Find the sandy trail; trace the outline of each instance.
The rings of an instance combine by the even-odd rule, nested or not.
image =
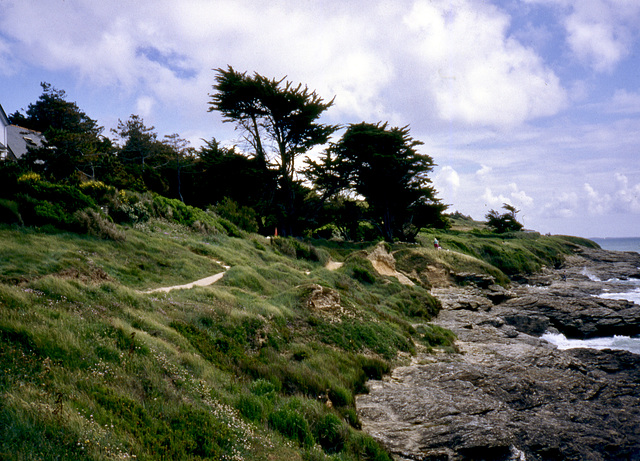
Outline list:
[[[196,286],[207,286],[212,284],[220,280],[224,276],[224,272],[222,272],[208,277],[186,284],[167,287],[162,287],[145,291],[142,293],[168,292],[172,290],[179,289],[188,289],[192,288]]]
[[[190,289],[197,286],[203,287],[208,286],[218,281],[223,277],[225,273],[231,267],[219,261],[214,261],[222,267],[223,267],[224,271],[202,279],[182,285],[178,285],[166,287],[161,287],[141,292],[147,294],[152,293],[163,292],[167,293],[170,291],[178,289]]]
[[[167,293],[173,290],[182,289],[190,289],[197,286],[201,286],[202,287],[211,285],[222,279],[226,271],[231,267],[222,263],[223,262],[215,261],[224,268],[223,272],[211,276],[192,282],[182,285],[178,285],[166,287],[161,287],[144,291],[141,292],[147,294],[161,292]],[[345,264],[341,262],[329,261],[325,267],[330,270],[337,270]],[[305,273],[309,275],[310,271]]]

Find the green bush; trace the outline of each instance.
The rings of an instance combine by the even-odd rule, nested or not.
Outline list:
[[[223,232],[223,228],[220,221],[214,215],[199,208],[187,205],[180,201],[175,199],[171,199],[158,195],[153,195],[153,202],[154,216],[161,218],[189,227],[196,229],[204,233],[213,234]]]
[[[123,230],[118,229],[114,223],[106,216],[102,213],[92,209],[86,209],[74,212],[74,218],[77,222],[79,226],[85,233],[104,239],[108,239],[116,241],[122,241],[126,240],[126,235]]]
[[[19,212],[19,206],[17,202],[10,200],[4,199],[0,199],[0,223],[17,224],[23,225],[24,223],[21,216]]]
[[[255,233],[259,230],[256,212],[252,208],[240,205],[228,197],[226,197],[216,205],[212,210],[221,217],[229,221],[244,231]]]
[[[242,394],[238,399],[235,405],[236,409],[246,418],[252,421],[262,421],[265,416],[265,410],[263,402],[263,399],[255,395]]]
[[[351,437],[348,440],[345,449],[348,453],[352,454],[357,460],[378,461],[392,461],[391,457],[387,454],[373,438],[367,435],[359,433],[352,433]]]
[[[316,440],[327,453],[335,453],[343,450],[347,436],[347,428],[341,419],[335,413],[327,413],[314,426],[313,432]]]
[[[453,332],[436,325],[430,324],[417,326],[417,330],[423,343],[429,347],[453,347],[456,337]]]
[[[257,396],[261,396],[273,401],[277,395],[277,393],[279,390],[278,386],[272,382],[262,379],[257,379],[251,384],[250,389],[251,393]]]
[[[286,406],[277,410],[270,414],[268,419],[270,427],[276,430],[286,437],[297,442],[302,446],[309,447],[314,444],[314,439],[307,421],[299,412],[299,410],[290,406]]]
[[[277,237],[272,239],[272,246],[282,254],[294,258],[307,260],[313,262],[318,262],[324,265],[330,258],[329,253],[310,244],[291,237],[284,238],[282,237]]]

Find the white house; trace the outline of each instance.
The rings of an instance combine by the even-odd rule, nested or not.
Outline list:
[[[7,115],[0,104],[0,160],[17,160],[27,153],[29,147],[39,147],[43,146],[44,140],[44,136],[39,132],[31,130],[15,125],[10,124]]]
[[[7,127],[9,126],[9,122],[7,117],[1,105],[0,106],[0,160],[3,160],[7,158],[8,151],[7,132]]]

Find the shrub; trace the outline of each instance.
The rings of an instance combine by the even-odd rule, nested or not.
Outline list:
[[[436,325],[428,324],[418,326],[417,330],[420,335],[422,341],[429,347],[453,347],[456,337],[452,331],[445,329]]]
[[[287,406],[273,412],[269,416],[269,425],[286,437],[297,442],[302,446],[309,447],[314,444],[314,439],[307,421],[296,409],[289,406]]]
[[[117,195],[117,192],[115,187],[106,184],[101,181],[90,180],[81,183],[78,187],[85,195],[89,196],[98,202],[101,203],[105,202],[109,196],[109,201],[113,201]]]
[[[439,300],[428,293],[417,289],[411,290],[408,288],[396,294],[392,297],[394,308],[403,314],[409,317],[415,317],[429,320],[437,314],[441,307]]]
[[[14,224],[18,224],[23,225],[24,223],[21,216],[19,212],[19,207],[17,202],[10,200],[4,199],[0,199],[0,222],[5,223]]]
[[[114,223],[103,214],[93,209],[86,209],[75,213],[74,214],[74,218],[82,230],[88,234],[104,239],[108,239],[116,241],[122,241],[126,240],[126,235],[123,231],[118,229]]]
[[[35,183],[40,181],[42,177],[38,174],[34,172],[28,172],[19,176],[17,180],[20,183]]]
[[[379,461],[392,461],[391,457],[387,454],[373,438],[367,435],[359,433],[352,433],[351,437],[349,438],[345,448],[350,453],[358,460]]]
[[[272,238],[272,246],[282,254],[294,258],[302,259],[314,262],[318,262],[324,265],[330,258],[329,253],[310,244],[291,237],[284,238],[280,237]]]
[[[265,411],[262,399],[255,395],[249,395],[243,394],[238,399],[235,406],[244,417],[252,421],[262,421],[265,415]]]
[[[95,201],[81,192],[77,187],[50,183],[43,181],[33,181],[22,181],[16,199],[19,205],[24,222],[28,225],[44,226],[42,225],[50,224],[65,229],[71,229],[76,223],[72,213],[88,208],[97,209]]]
[[[251,384],[250,389],[253,394],[257,396],[263,396],[271,400],[274,400],[276,396],[279,389],[273,382],[262,379],[258,379]]]
[[[339,417],[332,413],[328,413],[317,422],[314,428],[314,434],[317,441],[327,453],[332,453],[342,451],[347,437],[347,429],[345,425]]]
[[[368,284],[373,284],[375,281],[375,276],[367,269],[363,267],[359,266],[354,266],[352,270],[353,278],[363,283]]]
[[[226,197],[216,205],[213,210],[216,214],[229,221],[238,227],[248,232],[257,232],[259,228],[256,216],[256,212],[252,208],[240,205],[228,197]]]

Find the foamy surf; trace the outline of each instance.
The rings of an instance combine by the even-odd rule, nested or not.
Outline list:
[[[611,337],[590,338],[585,340],[571,339],[562,334],[552,333],[546,332],[541,338],[555,345],[562,350],[577,348],[586,348],[602,350],[602,349],[625,350],[636,354],[640,354],[640,338],[618,335]]]

